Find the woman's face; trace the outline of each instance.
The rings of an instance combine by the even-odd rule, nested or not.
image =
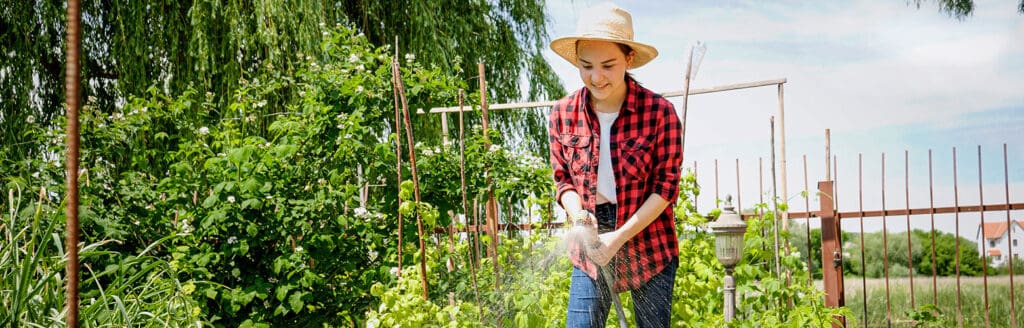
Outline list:
[[[619,46],[613,42],[580,40],[577,45],[580,77],[593,98],[598,101],[607,100],[610,96],[621,94],[626,88],[624,77],[627,69],[632,63],[632,55],[627,56]]]

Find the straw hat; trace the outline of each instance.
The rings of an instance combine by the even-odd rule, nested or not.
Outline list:
[[[634,41],[634,34],[631,16],[629,12],[611,3],[601,3],[582,12],[578,21],[576,34],[555,39],[551,42],[550,47],[554,52],[574,65],[578,67],[577,46],[577,41],[586,40],[607,41],[629,45],[635,52],[632,68],[640,67],[652,60],[658,55],[657,49],[649,45]]]

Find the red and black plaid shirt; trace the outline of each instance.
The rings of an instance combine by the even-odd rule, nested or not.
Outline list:
[[[616,228],[621,227],[653,193],[659,195],[671,204],[642,231],[624,244],[613,260],[616,275],[615,290],[619,292],[638,288],[657,274],[671,261],[679,256],[672,209],[677,197],[682,157],[681,133],[682,127],[672,104],[666,99],[641,86],[630,77],[626,77],[627,91],[621,110],[611,129],[610,150],[615,179],[617,208]],[[557,188],[557,200],[567,191],[574,190],[580,195],[584,209],[593,212],[595,208],[600,138],[600,124],[588,101],[589,93],[585,87],[560,100],[552,107],[549,118],[550,159]],[[575,247],[569,250],[573,264],[596,279],[598,269],[588,260],[584,259]]]

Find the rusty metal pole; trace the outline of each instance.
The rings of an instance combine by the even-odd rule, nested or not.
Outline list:
[[[67,198],[66,217],[66,246],[68,261],[66,266],[67,312],[66,323],[69,328],[78,328],[79,300],[78,290],[79,280],[79,259],[78,255],[79,233],[79,214],[78,210],[79,200],[78,180],[79,162],[79,133],[80,83],[80,63],[81,19],[80,0],[69,0],[67,11],[68,28],[67,33],[67,61],[65,75],[67,122],[67,147],[66,170]]]
[[[820,211],[818,215],[821,219],[822,267],[825,292],[825,305],[829,307],[840,307],[845,306],[842,262],[842,248],[840,234],[839,220],[836,216],[833,199],[833,181],[820,181],[817,186],[821,195],[820,200]],[[845,326],[845,317],[839,317],[841,326]]]

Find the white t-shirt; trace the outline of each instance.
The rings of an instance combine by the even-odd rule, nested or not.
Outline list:
[[[618,116],[619,112],[608,113],[595,111],[599,119],[600,125],[600,136],[597,192],[613,204],[617,202],[616,194],[614,169],[612,163],[610,150],[611,128],[614,122]]]

